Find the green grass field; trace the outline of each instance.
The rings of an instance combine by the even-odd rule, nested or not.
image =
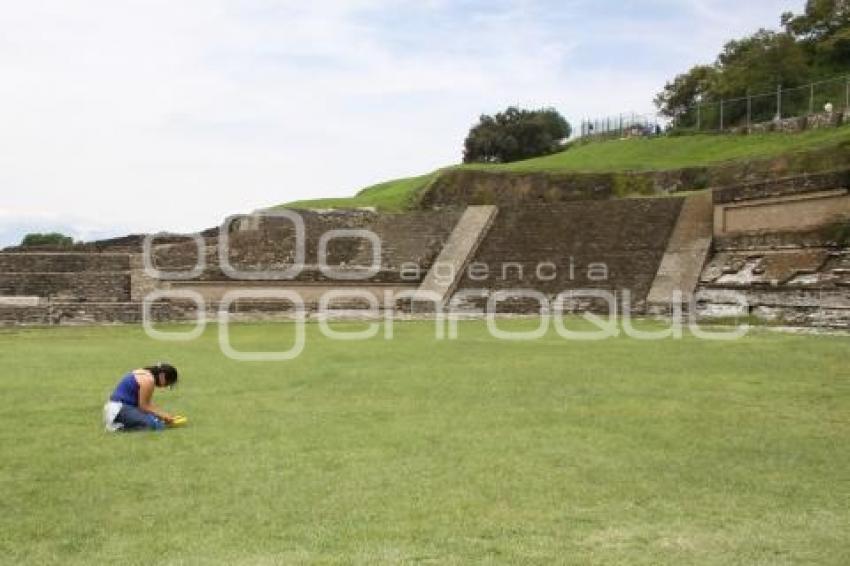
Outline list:
[[[514,172],[584,172],[668,170],[733,161],[775,157],[791,152],[806,151],[850,142],[850,126],[834,129],[813,130],[795,134],[773,133],[747,136],[739,135],[704,135],[604,141],[581,144],[557,154],[507,164],[489,165],[466,165],[450,167],[445,169],[462,168]],[[393,180],[363,189],[353,197],[296,201],[280,206],[290,208],[343,208],[372,207],[389,212],[405,210],[414,201],[414,197],[443,170],[438,170],[426,175]]]
[[[214,326],[200,339],[185,343],[151,341],[138,326],[9,330],[0,332],[2,406],[0,410],[0,561],[5,564],[473,564],[850,564],[850,337],[786,335],[760,329],[738,342],[609,340],[600,342],[568,342],[554,334],[533,342],[501,342],[490,338],[482,322],[462,323],[457,341],[434,341],[432,322],[399,323],[394,341],[330,342],[309,325],[304,355],[287,363],[236,363],[219,353]],[[100,428],[101,405],[123,371],[162,359],[172,360],[183,372],[178,389],[156,393],[161,406],[189,415],[190,427],[157,434],[109,435]],[[291,324],[235,326],[233,346],[245,350],[287,349],[291,341]],[[516,330],[535,324],[530,320],[503,321]]]

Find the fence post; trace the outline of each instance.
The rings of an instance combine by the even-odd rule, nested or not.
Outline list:
[[[777,84],[777,109],[776,120],[778,121],[782,119],[782,115],[781,92],[781,84]]]
[[[698,133],[701,129],[701,104],[697,104],[697,131]]]
[[[850,109],[850,76],[847,76],[845,80],[845,110]]]
[[[721,97],[720,106],[720,132],[721,134],[724,130],[724,101]]]
[[[747,95],[747,133],[750,134],[751,132],[752,106],[752,97],[748,88]]]
[[[810,83],[810,96],[809,113],[810,115],[814,113],[814,83]]]

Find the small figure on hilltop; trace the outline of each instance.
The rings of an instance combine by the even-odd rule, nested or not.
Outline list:
[[[153,366],[136,369],[128,373],[121,379],[104,407],[104,423],[106,430],[111,432],[120,431],[161,430],[168,426],[180,426],[186,423],[185,417],[174,416],[157,408],[151,401],[155,388],[172,387],[178,382],[178,373],[176,368],[169,364],[160,362]]]

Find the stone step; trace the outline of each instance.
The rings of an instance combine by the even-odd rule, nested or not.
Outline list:
[[[647,297],[648,303],[662,305],[669,304],[674,301],[674,295],[677,291],[681,292],[682,300],[686,300],[695,292],[701,272],[708,256],[711,247],[713,224],[713,213],[712,192],[706,191],[686,198],[672,233],[654,281]]]
[[[490,205],[468,206],[450,235],[448,240],[417,291],[423,294],[434,297],[444,304],[454,291],[462,278],[466,267],[471,260],[493,223],[498,211],[497,207]]]

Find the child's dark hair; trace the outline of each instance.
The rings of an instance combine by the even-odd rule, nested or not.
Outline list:
[[[163,386],[173,387],[178,382],[178,372],[176,368],[168,363],[159,362],[154,366],[144,368],[149,371],[154,377],[158,385],[160,373],[164,375],[163,380],[164,381]]]

